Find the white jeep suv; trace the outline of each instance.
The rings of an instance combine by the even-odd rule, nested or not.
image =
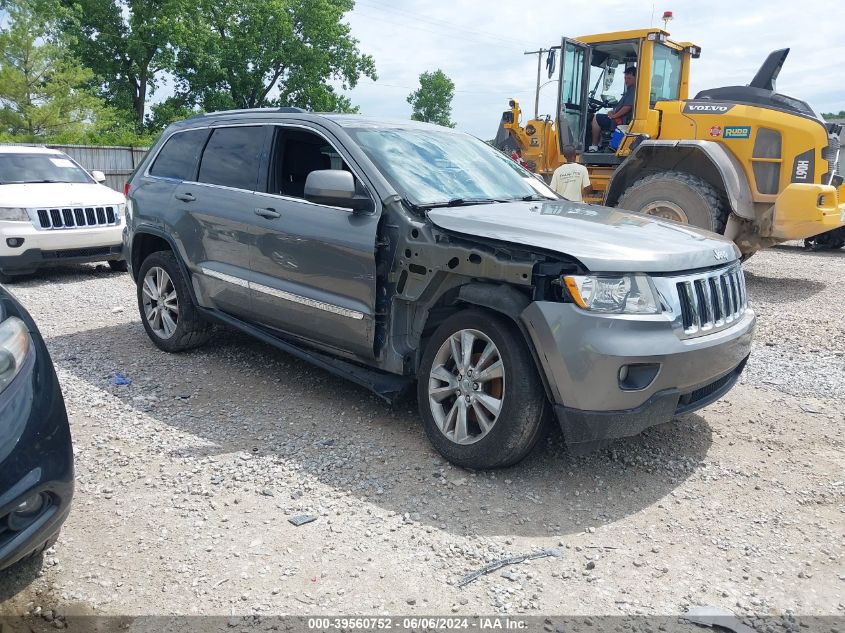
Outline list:
[[[101,171],[90,174],[66,155],[56,150],[40,147],[0,146],[0,282],[10,282],[10,275],[30,273],[43,266],[70,263],[105,261],[115,270],[126,270],[121,250],[122,220],[125,196],[100,184],[105,179]]]

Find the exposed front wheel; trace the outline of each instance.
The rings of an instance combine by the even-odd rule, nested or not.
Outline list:
[[[523,459],[536,444],[542,433],[546,400],[544,391],[533,361],[522,337],[513,324],[498,316],[479,310],[467,310],[452,316],[439,326],[427,344],[418,375],[418,402],[427,435],[437,450],[452,463],[466,468],[483,469],[509,466]]]
[[[728,215],[718,191],[711,185],[700,178],[684,172],[669,171],[650,175],[637,181],[624,192],[617,205],[620,208],[689,224],[724,235]]]
[[[137,296],[141,320],[148,335],[155,345],[168,352],[178,352],[197,347],[205,343],[210,335],[210,325],[201,318],[192,302],[185,278],[173,253],[166,251],[159,251],[151,254],[143,262],[138,272],[137,281]]]

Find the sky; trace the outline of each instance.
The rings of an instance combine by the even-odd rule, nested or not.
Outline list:
[[[845,5],[835,0],[769,0],[745,3],[738,0],[664,0],[660,2],[633,0],[546,0],[542,3],[492,2],[481,0],[356,0],[356,7],[346,17],[362,51],[374,57],[379,80],[362,79],[357,87],[346,93],[365,115],[408,119],[411,109],[405,98],[417,87],[419,73],[440,68],[456,83],[452,120],[462,130],[486,139],[492,138],[510,98],[518,98],[525,114],[533,115],[537,58],[522,53],[560,43],[561,37],[660,26],[664,10],[672,10],[674,18],[667,26],[673,40],[694,42],[702,47],[702,58],[692,61],[691,94],[707,88],[748,83],[771,50],[787,47],[792,49],[777,82],[778,91],[804,100],[820,112],[845,110]],[[542,88],[540,114],[555,112],[556,82]]]
[[[456,84],[452,118],[458,128],[484,139],[493,139],[501,116],[511,97],[519,100],[525,114],[532,117],[538,58],[523,53],[560,44],[561,38],[662,25],[661,16],[668,9],[675,16],[667,26],[673,40],[694,42],[703,48],[701,57],[693,62],[691,74],[691,95],[706,88],[747,84],[771,50],[788,47],[792,50],[777,81],[777,91],[806,101],[819,112],[845,111],[845,5],[839,0],[764,0],[752,3],[739,0],[660,0],[545,0],[541,2],[494,2],[487,0],[356,0],[356,8],[345,16],[362,51],[374,57],[379,80],[362,79],[355,88],[345,92],[366,116],[407,119],[412,111],[406,96],[417,88],[420,73],[441,68]],[[541,90],[540,114],[554,114],[557,83],[550,83]],[[165,80],[151,100],[160,101],[173,93],[172,82]],[[7,18],[0,10],[0,26]]]

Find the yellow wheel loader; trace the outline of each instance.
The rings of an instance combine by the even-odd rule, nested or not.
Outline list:
[[[506,153],[519,149],[531,169],[548,179],[564,161],[562,147],[574,145],[580,162],[588,167],[595,194],[586,200],[659,216],[712,230],[732,238],[746,258],[759,249],[787,240],[808,238],[845,225],[845,200],[840,200],[843,177],[838,173],[841,125],[826,122],[805,102],[776,92],[775,81],[790,49],[772,52],[749,84],[710,89],[689,98],[690,62],[702,52],[694,43],[672,41],[663,29],[651,28],[562,39],[561,45],[538,51],[537,98],[534,117],[523,124],[520,106],[514,99],[503,115],[495,144]],[[634,67],[636,76],[629,122],[600,132],[598,142],[593,143],[592,119],[604,109],[613,109],[623,91],[623,74]],[[559,57],[557,112],[555,118],[537,115],[542,55],[547,53],[548,78],[553,78]]]

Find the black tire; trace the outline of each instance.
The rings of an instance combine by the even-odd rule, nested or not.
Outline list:
[[[14,279],[14,276],[3,273],[5,272],[0,271],[0,284],[9,284],[13,283]]]
[[[532,357],[520,332],[512,322],[492,313],[476,309],[469,309],[451,316],[438,327],[427,343],[418,374],[418,405],[427,436],[438,452],[455,465],[473,469],[489,469],[506,467],[521,461],[536,445],[546,427],[547,399]],[[481,333],[494,343],[504,368],[500,412],[489,431],[472,444],[460,444],[447,437],[438,427],[429,400],[430,374],[438,352],[451,335],[467,328]]]
[[[211,335],[211,326],[201,316],[194,305],[183,273],[173,253],[169,251],[152,252],[142,263],[137,274],[137,300],[142,323],[149,337],[156,346],[167,352],[180,352],[201,346],[208,341]],[[175,291],[178,308],[178,318],[175,322],[176,326],[171,335],[166,337],[156,332],[148,319],[144,306],[144,295],[143,286],[147,273],[154,267],[162,269],[166,272],[172,282],[172,286]]]
[[[691,225],[712,231],[719,234],[724,234],[729,212],[720,194],[713,186],[701,179],[685,172],[675,171],[668,171],[650,175],[638,180],[625,191],[617,204],[619,208],[644,213],[649,205],[663,201],[674,203],[683,211]]]
[[[108,264],[111,270],[115,272],[127,272],[128,270],[127,262],[124,260],[109,260]]]

